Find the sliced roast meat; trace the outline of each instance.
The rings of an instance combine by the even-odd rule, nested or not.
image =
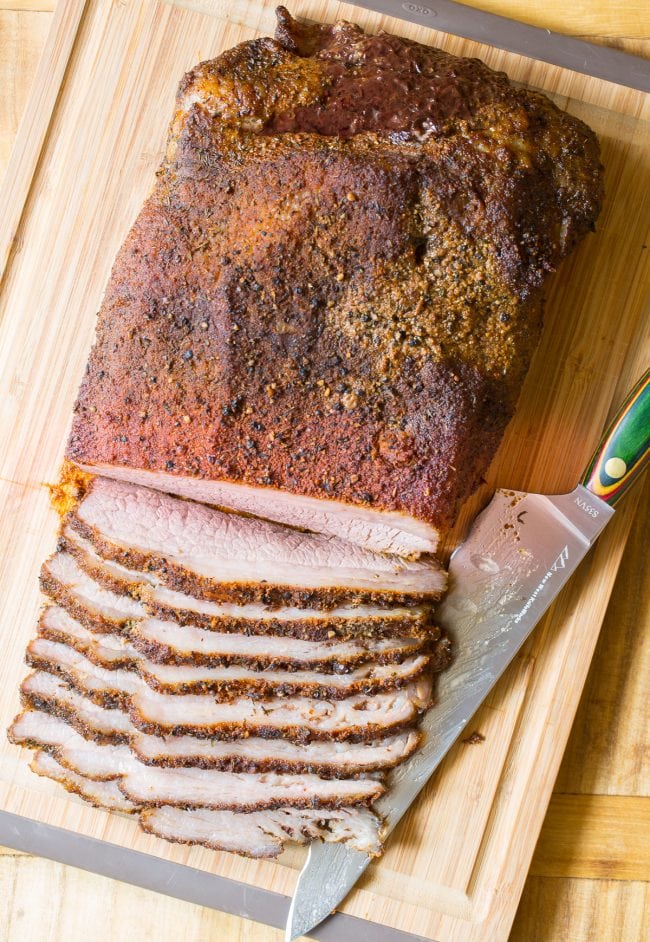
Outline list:
[[[105,746],[86,742],[74,743],[64,724],[42,713],[22,737],[36,743],[40,737],[56,748],[54,754],[38,750],[31,765],[36,773],[54,780],[96,806],[131,813],[146,805],[159,805],[163,795],[168,797],[158,818],[151,806],[143,824],[144,830],[185,843],[199,843],[218,849],[232,850],[254,856],[277,856],[285,843],[319,839],[345,842],[366,853],[380,853],[380,820],[365,805],[382,795],[383,787],[375,779],[325,780],[313,775],[244,774],[184,769],[176,770],[147,768],[133,758],[126,747]],[[187,830],[192,819],[184,809],[194,809],[194,830]],[[112,764],[120,775],[107,778],[107,769]],[[15,731],[23,718],[23,726],[29,726],[28,714],[14,723]],[[172,836],[170,829],[175,824],[181,828]],[[135,802],[129,796],[141,795]]]
[[[246,634],[268,634],[312,641],[322,641],[330,639],[421,637],[435,640],[440,634],[440,629],[433,623],[430,608],[422,606],[386,608],[372,605],[340,606],[327,611],[289,606],[271,608],[259,603],[251,603],[238,606],[202,600],[162,587],[143,587],[139,596],[148,611],[155,617],[216,631]]]
[[[224,810],[188,809],[162,806],[158,808],[147,808],[141,813],[139,821],[143,830],[172,842],[203,845],[212,849],[228,851],[255,858],[272,858],[278,856],[286,843],[306,843],[313,840],[345,843],[356,850],[374,856],[381,854],[380,820],[370,809],[363,807],[346,808],[316,811],[291,808],[286,808],[242,814]]]
[[[37,774],[51,779],[59,783],[68,791],[79,795],[94,806],[127,813],[132,813],[138,810],[138,805],[129,800],[120,790],[115,781],[97,781],[91,780],[80,774],[64,767],[51,755],[40,750],[35,755],[30,767]]]
[[[100,744],[86,739],[64,720],[56,715],[36,710],[26,710],[16,718],[9,731],[11,742],[48,751],[63,766],[96,781],[109,781],[117,778],[130,768],[135,760],[131,749],[126,745]]]
[[[105,559],[97,553],[92,543],[69,525],[64,525],[58,543],[59,550],[71,554],[86,573],[103,587],[120,594],[125,594],[138,597],[144,586],[157,587],[161,585],[156,573],[130,569],[110,559]]]
[[[384,792],[384,786],[375,777],[348,779],[324,779],[309,773],[297,775],[271,772],[259,773],[240,773],[192,768],[159,768],[143,764],[127,749],[87,742],[86,749],[77,751],[78,766],[71,771],[85,777],[98,766],[106,763],[101,754],[107,750],[112,753],[120,774],[115,780],[121,792],[136,804],[157,806],[163,804],[185,807],[221,808],[238,811],[248,811],[286,806],[317,808],[350,806],[370,803]]]
[[[211,601],[259,602],[330,608],[345,601],[394,603],[409,603],[438,598],[444,590],[447,578],[437,562],[429,558],[411,561],[395,556],[379,555],[337,538],[291,530],[263,520],[238,516],[152,490],[104,478],[95,478],[76,510],[68,518],[69,525],[92,543],[99,555],[135,570],[154,572],[167,587]]]
[[[336,808],[370,803],[380,797],[385,788],[376,778],[325,779],[309,774],[294,775],[270,772],[262,773],[236,773],[194,768],[161,768],[134,763],[134,767],[116,782],[124,795],[135,803],[152,806],[167,805],[185,807],[202,807],[246,812],[288,806],[300,808]]]
[[[144,683],[138,673],[131,670],[102,668],[95,664],[78,651],[68,645],[38,637],[27,646],[26,660],[29,665],[37,669],[60,675],[66,682],[95,703],[107,708],[126,705],[129,695],[138,691]]]
[[[432,621],[430,606],[418,606],[385,608],[379,605],[343,605],[327,611],[316,608],[300,608],[290,605],[272,608],[258,602],[238,605],[226,602],[212,602],[166,588],[154,574],[128,569],[118,563],[103,559],[94,549],[91,543],[68,525],[59,544],[66,552],[73,556],[83,571],[103,588],[136,596],[152,614],[184,623],[189,622],[208,629],[249,634],[276,634],[311,640],[324,640],[334,636],[344,639],[361,636],[380,637],[416,636],[437,637],[440,631]]]
[[[146,764],[170,767],[195,767],[237,772],[260,772],[311,773],[326,778],[352,777],[391,769],[411,755],[420,741],[420,734],[413,729],[376,741],[356,743],[325,741],[299,743],[278,739],[270,740],[252,736],[233,741],[198,739],[192,736],[156,736],[145,734],[131,727],[128,739],[133,755]],[[71,723],[71,719],[29,708],[18,716],[9,731],[9,739],[16,744],[53,750],[59,763],[77,769],[84,760],[84,774],[90,778],[111,779],[120,774],[128,755],[128,747],[121,745],[90,753],[87,740]],[[129,729],[128,718],[122,716],[122,725]],[[112,711],[112,718],[119,717],[119,711]]]
[[[130,698],[129,713],[135,726],[146,733],[179,735],[185,733],[201,738],[240,738],[247,735],[283,738],[298,742],[323,739],[359,741],[376,739],[402,730],[414,724],[420,712],[429,705],[431,697],[431,679],[424,678],[401,689],[369,697],[353,696],[341,701],[327,701],[296,697],[288,699],[276,698],[259,701],[243,698],[225,703],[217,703],[212,697],[195,695],[177,696],[158,693],[145,687]]]
[[[212,768],[228,771],[276,771],[297,773],[308,772],[324,777],[348,777],[391,769],[411,755],[420,741],[420,734],[414,730],[408,731],[376,741],[356,743],[350,742],[320,741],[297,743],[280,739],[269,740],[253,736],[233,741],[198,739],[191,735],[169,736],[156,736],[135,731],[129,742],[135,754],[145,763],[159,766]]]
[[[132,570],[99,556],[89,541],[67,525],[59,544],[65,553],[73,557],[80,568],[100,588],[137,598],[151,614],[183,624],[188,623],[211,630],[248,634],[271,634],[311,640],[324,640],[334,637],[345,639],[360,637],[427,637],[435,640],[441,632],[432,620],[430,606],[419,606],[386,608],[378,605],[355,605],[341,606],[328,611],[290,606],[272,608],[260,603],[236,604],[211,602],[166,588],[154,574]],[[84,584],[86,598],[90,593],[90,582]]]
[[[423,639],[362,639],[351,641],[328,641],[316,642],[269,636],[225,634],[153,619],[146,619],[132,625],[129,636],[131,642],[138,651],[153,661],[174,664],[211,665],[236,664],[264,669],[318,670],[322,672],[345,672],[370,661],[380,664],[398,663],[410,657],[427,653],[429,646]]]
[[[440,537],[439,531],[432,525],[397,511],[384,511],[358,505],[352,506],[340,501],[314,498],[290,493],[269,487],[260,488],[223,481],[210,481],[115,465],[98,464],[94,466],[80,465],[85,471],[155,489],[189,499],[287,525],[340,538],[374,552],[392,554],[412,558],[424,553],[435,553]]]
[[[107,709],[94,703],[78,692],[70,687],[58,675],[41,671],[37,671],[25,679],[21,685],[21,697],[24,704],[34,709],[51,713],[65,720],[86,738],[98,741],[115,743],[128,742],[133,726],[127,714],[118,709]]]
[[[164,693],[178,694],[211,693],[220,701],[244,695],[256,698],[302,696],[324,699],[339,700],[358,694],[370,695],[404,686],[412,682],[427,670],[430,660],[426,655],[417,655],[397,664],[380,665],[371,662],[344,674],[324,674],[313,670],[301,671],[254,670],[238,666],[213,667],[159,664],[143,658],[138,667],[140,675],[150,687]]]
[[[325,699],[341,699],[359,694],[371,695],[378,692],[404,686],[422,675],[430,663],[426,655],[415,656],[397,664],[381,665],[371,662],[345,674],[323,674],[316,671],[260,671],[237,666],[215,667],[158,664],[141,657],[132,670],[100,667],[73,647],[43,638],[37,638],[27,646],[26,663],[35,668],[60,674],[69,684],[95,702],[109,708],[126,704],[129,695],[140,689],[143,681],[156,690],[174,694],[197,693],[211,693],[220,701],[247,695],[257,699],[270,696],[285,697],[296,695]]]
[[[51,605],[42,613],[38,630],[41,637],[68,645],[83,654],[93,663],[105,668],[133,668],[141,656],[124,635],[103,633],[96,633],[86,628],[59,606]]]
[[[130,620],[145,617],[146,612],[141,603],[127,595],[119,594],[101,587],[83,571],[73,556],[64,552],[58,552],[43,565],[41,572],[41,587],[45,594],[64,609],[83,625],[97,631],[112,633],[124,632]]]

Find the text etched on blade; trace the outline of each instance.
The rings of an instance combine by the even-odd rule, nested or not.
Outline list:
[[[436,11],[424,6],[414,3],[405,2],[400,6],[407,12],[417,14],[424,16],[434,17],[437,15]]]
[[[530,609],[539,595],[556,572],[557,573],[560,569],[564,570],[569,559],[569,549],[566,544],[563,549],[542,579],[518,614],[513,618],[514,624],[519,624],[522,619]]]
[[[580,497],[576,497],[575,502],[577,506],[590,516],[595,518],[599,516],[599,510],[595,508],[590,504]]]

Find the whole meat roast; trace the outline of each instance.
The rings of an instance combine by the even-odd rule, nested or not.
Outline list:
[[[434,604],[445,590],[445,573],[434,556],[439,539],[486,470],[511,416],[541,329],[542,290],[547,277],[596,221],[602,196],[602,171],[595,134],[539,94],[516,87],[488,66],[384,33],[372,37],[346,21],[326,26],[300,24],[279,7],[276,38],[248,41],[197,67],[183,78],[158,179],[116,259],[98,320],[97,334],[76,403],[62,479],[53,492],[62,520],[57,551],[42,568],[41,585],[48,600],[26,658],[34,670],[21,686],[24,709],[8,732],[14,742],[37,749],[31,768],[98,806],[137,815],[144,830],[168,839],[256,856],[276,856],[288,841],[341,840],[374,855],[381,852],[381,823],[372,804],[390,785],[389,772],[419,747],[418,719],[434,699],[434,675],[449,663],[450,642],[435,625]]]

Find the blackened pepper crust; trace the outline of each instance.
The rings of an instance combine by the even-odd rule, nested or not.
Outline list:
[[[541,328],[541,290],[546,278],[596,220],[603,192],[597,139],[582,122],[563,113],[543,96],[517,88],[477,60],[463,59],[384,34],[371,38],[349,23],[325,27],[300,26],[280,9],[277,41],[256,39],[195,68],[182,82],[167,152],[157,185],[118,256],[99,318],[97,336],[77,403],[67,456],[80,463],[122,465],[212,480],[227,480],[406,513],[445,528],[490,462],[513,410]]]

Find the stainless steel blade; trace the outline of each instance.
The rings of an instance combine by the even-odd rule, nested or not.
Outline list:
[[[406,2],[402,0],[353,0],[355,5],[431,28],[462,37],[599,78],[648,92],[650,88],[650,65],[647,59],[626,53],[621,50],[596,44],[522,22],[452,0],[428,0],[424,2]]]
[[[455,552],[450,563],[450,590],[435,617],[453,639],[455,656],[451,666],[440,676],[437,704],[426,714],[421,727],[425,735],[422,749],[392,773],[388,791],[374,806],[385,818],[387,834],[394,828],[541,618],[615,512],[580,485],[570,494],[550,496],[500,490],[477,518],[466,541]],[[326,918],[348,893],[371,860],[365,855],[341,845],[313,844],[299,878],[289,914],[286,935],[287,942],[304,935]]]

